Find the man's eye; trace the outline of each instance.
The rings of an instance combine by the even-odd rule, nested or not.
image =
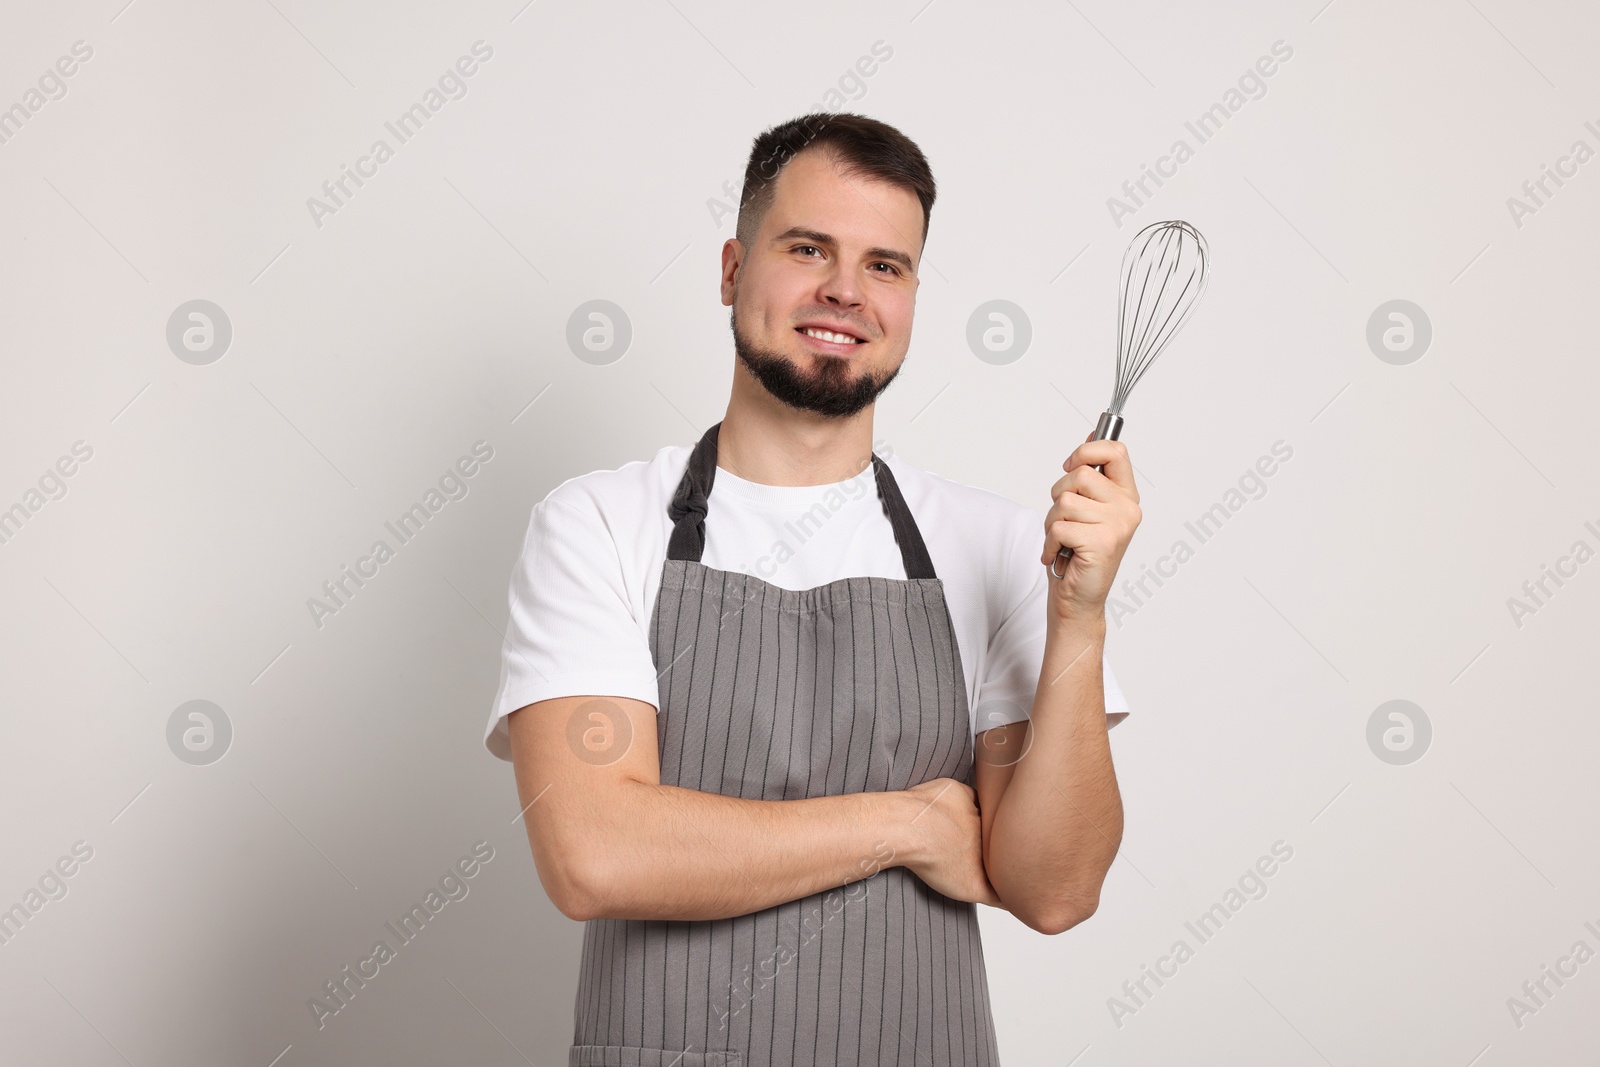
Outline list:
[[[899,269],[895,266],[889,263],[881,261],[873,265],[876,266],[888,267],[890,273],[896,274],[900,273]]]
[[[820,253],[820,250],[815,247],[817,246],[805,245],[795,247],[797,251],[803,251],[808,249],[812,251],[816,251]]]

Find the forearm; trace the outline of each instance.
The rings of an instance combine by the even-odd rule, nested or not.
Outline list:
[[[1012,770],[985,842],[985,865],[991,884],[1010,910],[1036,928],[1056,933],[1086,918],[1097,906],[1101,884],[1121,842],[1123,815],[1105,723],[1102,668],[1105,628],[1103,617],[1092,623],[1050,621],[1041,673],[1031,713],[1032,744]]]
[[[908,796],[901,792],[861,793],[783,801],[747,800],[682,788],[638,782],[610,797],[591,847],[581,885],[584,916],[652,920],[706,920],[744,915],[852,882],[903,862],[909,835]]]

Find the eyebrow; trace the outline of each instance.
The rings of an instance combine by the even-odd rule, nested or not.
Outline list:
[[[832,236],[822,232],[800,227],[792,227],[774,238],[774,242],[797,238],[802,238],[822,246],[837,248],[837,242]],[[892,249],[880,247],[867,248],[866,254],[869,258],[889,260],[901,264],[910,274],[915,272],[914,264],[906,253]]]

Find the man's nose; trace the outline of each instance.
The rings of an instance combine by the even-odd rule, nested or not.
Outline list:
[[[844,307],[855,308],[862,306],[863,300],[860,286],[852,271],[837,264],[822,280],[819,293],[821,299],[831,305]]]

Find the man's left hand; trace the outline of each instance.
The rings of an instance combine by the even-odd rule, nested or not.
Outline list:
[[[1056,565],[1054,570],[1065,573],[1060,581],[1049,575],[1051,615],[1063,622],[1103,620],[1105,603],[1121,560],[1142,517],[1138,493],[1126,447],[1120,441],[1090,439],[1078,447],[1062,465],[1066,473],[1050,490],[1054,503],[1045,518],[1045,541],[1041,563],[1050,568],[1063,545],[1073,551],[1065,566]],[[1103,464],[1103,473],[1094,468]]]

